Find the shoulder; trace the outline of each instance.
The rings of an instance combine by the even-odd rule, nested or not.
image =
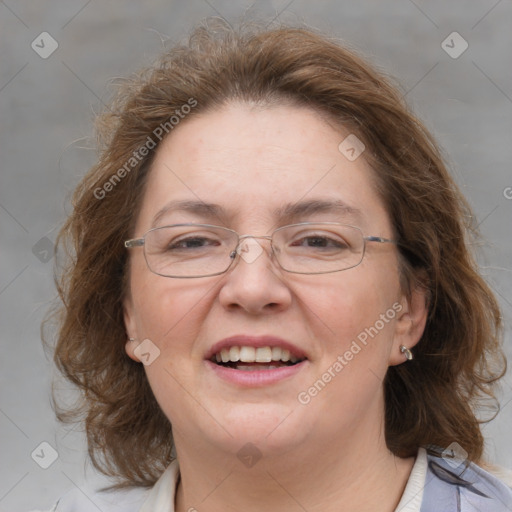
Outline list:
[[[476,464],[455,458],[438,456],[428,453],[428,465],[424,491],[424,498],[420,512],[507,512],[512,510],[512,489],[500,479]]]
[[[496,465],[487,463],[479,465],[483,469],[490,473],[496,477],[504,483],[510,488],[512,489],[512,470]]]
[[[174,511],[174,501],[176,485],[179,479],[179,468],[176,458],[164,472],[152,488],[133,487],[125,490],[109,491],[92,491],[77,488],[67,493],[51,509],[44,512],[153,512],[157,510],[166,510],[170,512]],[[34,510],[33,512],[43,512]]]
[[[98,512],[99,509],[103,512],[138,512],[149,494],[150,490],[142,488],[131,488],[126,490],[106,491],[92,491],[87,489],[83,490],[76,488],[63,495],[52,508],[44,512]],[[43,512],[41,511],[31,511],[34,512]]]

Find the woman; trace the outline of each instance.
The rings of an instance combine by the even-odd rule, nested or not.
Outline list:
[[[54,357],[63,374],[81,389],[83,400],[78,409],[59,411],[60,420],[85,419],[90,456],[98,469],[115,478],[117,491],[85,497],[65,496],[53,510],[101,509],[130,511],[323,510],[454,512],[512,510],[512,490],[482,467],[483,439],[473,408],[493,396],[493,385],[504,374],[499,307],[468,251],[470,209],[446,170],[435,143],[389,81],[352,52],[307,29],[233,30],[221,22],[196,29],[188,46],[173,48],[158,64],[125,85],[99,124],[103,154],[75,192],[74,211],[61,232],[60,243],[71,243],[74,255],[59,285],[64,308]]]

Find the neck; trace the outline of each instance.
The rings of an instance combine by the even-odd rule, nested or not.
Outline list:
[[[249,512],[265,510],[266,512],[283,511],[336,512],[357,510],[361,512],[393,512],[397,506],[406,484],[414,462],[414,458],[402,459],[395,456],[386,448],[383,432],[357,432],[337,442],[315,439],[283,454],[273,456],[265,453],[252,467],[247,467],[231,454],[217,453],[211,447],[203,446],[198,450],[186,450],[184,455],[178,450],[181,476],[176,498],[176,512],[183,512],[196,509],[211,512],[227,512],[243,510]]]

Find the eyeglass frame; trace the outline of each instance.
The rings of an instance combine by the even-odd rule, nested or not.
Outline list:
[[[159,273],[152,270],[147,259],[146,252],[144,248],[144,259],[149,270],[156,275],[167,278],[186,279],[192,279],[206,277],[211,277],[224,274],[232,267],[233,263],[236,259],[241,242],[247,238],[262,239],[266,239],[270,241],[271,251],[271,256],[275,254],[274,248],[272,242],[274,234],[278,231],[290,227],[308,225],[335,225],[353,228],[357,230],[361,233],[363,240],[363,247],[360,261],[355,265],[343,269],[318,272],[299,272],[286,269],[282,266],[277,257],[275,259],[281,269],[287,272],[303,275],[317,275],[344,271],[359,266],[364,258],[366,251],[366,242],[389,243],[397,245],[399,241],[377,236],[365,236],[361,228],[352,225],[335,222],[310,222],[305,222],[286,225],[275,229],[270,235],[263,235],[259,236],[250,234],[242,235],[232,229],[222,226],[208,224],[188,223],[183,223],[161,226],[152,228],[145,232],[142,237],[130,239],[124,241],[124,247],[129,249],[137,247],[145,247],[145,238],[150,232],[171,227],[192,226],[215,228],[219,228],[230,232],[236,235],[238,240],[235,249],[228,254],[232,261],[224,271],[198,276],[171,276]]]

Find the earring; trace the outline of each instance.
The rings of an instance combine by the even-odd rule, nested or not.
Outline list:
[[[135,338],[129,337],[128,340],[130,342],[132,342],[136,341]]]
[[[411,360],[414,358],[412,351],[410,349],[403,345],[400,345],[400,352],[405,355],[405,358],[410,361]]]

